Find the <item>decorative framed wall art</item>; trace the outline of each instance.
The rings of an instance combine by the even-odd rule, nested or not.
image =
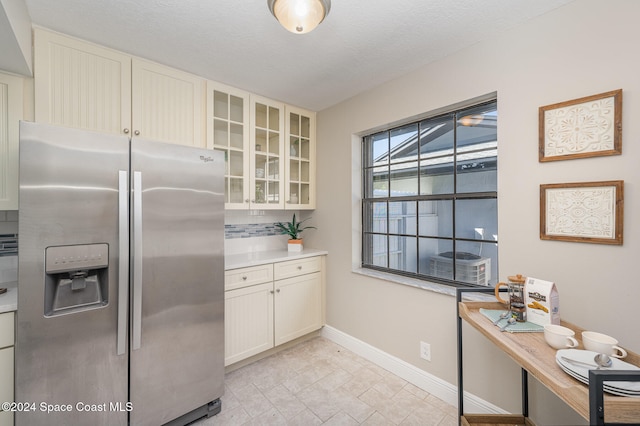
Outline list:
[[[539,161],[542,162],[573,159],[598,156],[620,155],[622,151],[622,89],[612,91],[565,102],[539,107]]]
[[[623,244],[623,180],[610,181],[552,184],[540,184],[540,238],[544,240],[554,240],[619,245]]]

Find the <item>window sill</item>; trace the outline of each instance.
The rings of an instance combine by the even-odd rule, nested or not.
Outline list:
[[[357,274],[379,279],[386,281],[409,286],[436,293],[456,297],[456,287],[432,282],[403,276],[364,268],[353,268],[352,272]],[[464,293],[464,300],[475,301],[495,301],[495,297],[480,293]]]

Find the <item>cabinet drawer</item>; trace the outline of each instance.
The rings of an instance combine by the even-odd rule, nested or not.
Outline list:
[[[262,283],[273,281],[273,264],[266,264],[253,267],[244,268],[225,271],[225,291]]]
[[[15,313],[11,312],[0,314],[0,348],[2,348],[10,346],[14,346],[14,314]]]
[[[274,264],[274,270],[275,280],[283,279],[320,271],[321,269],[321,257],[317,256],[318,257],[307,258],[296,260],[277,263]]]

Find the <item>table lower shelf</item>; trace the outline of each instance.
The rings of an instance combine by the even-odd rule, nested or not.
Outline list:
[[[505,415],[501,414],[467,414],[461,417],[461,425],[464,426],[536,426],[533,422],[527,418],[521,415],[517,415],[509,414]]]

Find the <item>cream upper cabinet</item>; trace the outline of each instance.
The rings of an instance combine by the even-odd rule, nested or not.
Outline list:
[[[0,210],[18,210],[18,174],[19,142],[19,122],[23,114],[23,78],[0,73]]]
[[[250,166],[251,170],[250,179],[250,208],[263,210],[272,209],[284,209],[285,177],[285,163],[284,140],[285,124],[284,104],[256,96],[251,96],[251,105]]]
[[[110,49],[38,28],[34,32],[35,121],[116,134],[131,134],[172,143],[202,147],[206,146],[204,134],[204,79],[181,71],[143,60]]]
[[[131,129],[131,57],[109,49],[41,29],[34,29],[34,74],[35,96],[35,121],[45,123],[85,129],[108,133],[121,134]]]
[[[286,116],[285,133],[285,208],[298,210],[315,209],[315,169],[316,165],[315,154],[315,143],[316,123],[315,112],[309,111],[287,105],[285,109]]]
[[[205,80],[196,76],[151,62],[133,58],[132,63],[132,119],[134,135],[156,140],[197,147],[205,147],[203,116]]]
[[[207,81],[207,148],[223,152],[225,159],[225,209],[248,209],[250,204],[250,133],[249,129],[250,115],[250,97],[249,93],[211,81]]]

